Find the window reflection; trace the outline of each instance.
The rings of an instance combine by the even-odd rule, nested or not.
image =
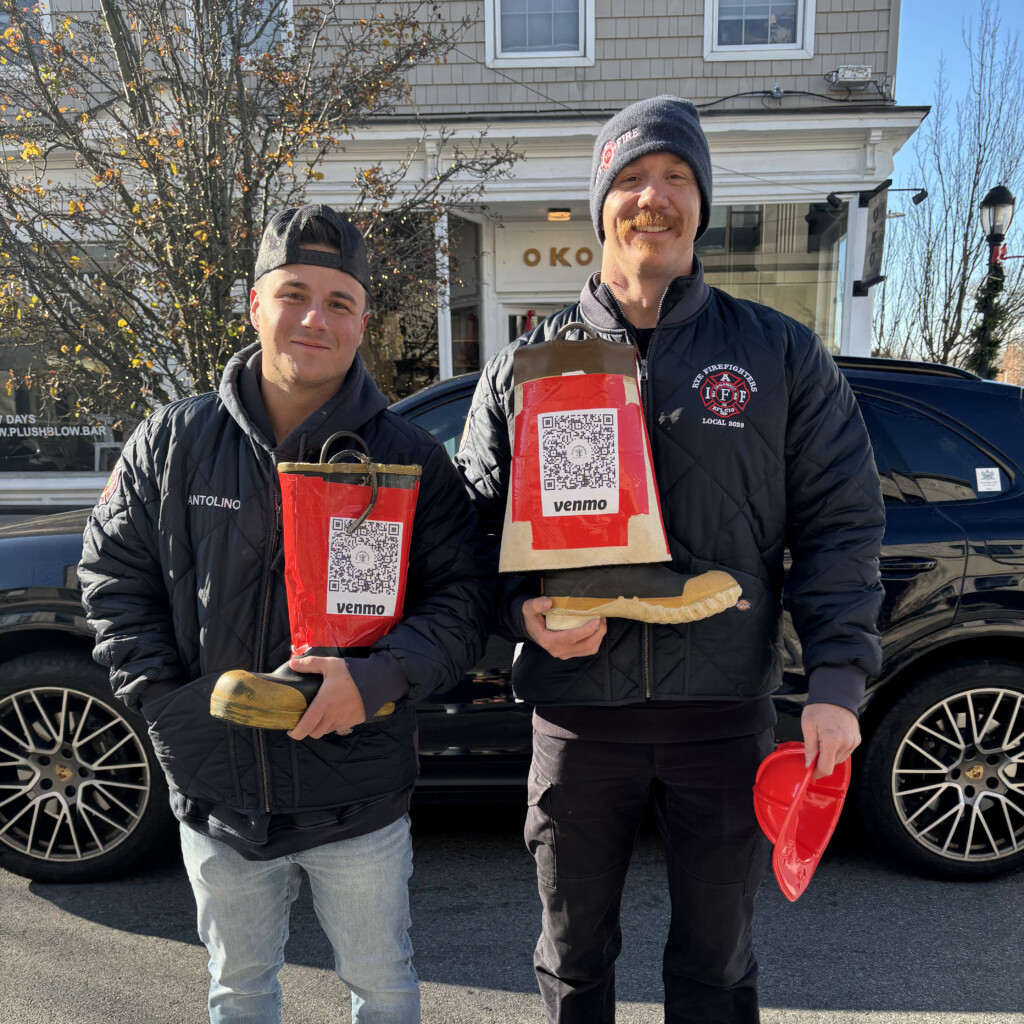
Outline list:
[[[837,212],[824,203],[807,204],[740,204],[712,207],[707,230],[694,247],[703,264],[707,281],[736,297],[767,304],[814,329],[833,353],[839,350],[842,315],[842,295],[847,218],[845,205]]]
[[[858,401],[870,435],[885,501],[900,503],[932,503],[973,500],[997,496],[1009,487],[1009,479],[993,457],[955,430],[919,409],[908,405],[859,395]]]

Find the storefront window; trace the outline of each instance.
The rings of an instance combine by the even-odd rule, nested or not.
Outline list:
[[[480,263],[480,230],[476,223],[457,217],[450,217],[449,223],[451,283],[450,288],[453,362],[455,375],[481,369],[480,334],[481,296],[479,271]]]
[[[840,344],[843,261],[847,226],[845,207],[836,212],[823,203],[807,204],[748,204],[712,207],[707,231],[694,246],[703,264],[707,282],[735,296],[771,306],[816,330],[830,350],[838,353]]]
[[[53,472],[110,472],[124,443],[122,433],[101,422],[76,418],[65,404],[35,389],[2,387],[0,391],[0,473]],[[6,378],[24,368],[16,350],[4,346],[7,358],[0,371]]]

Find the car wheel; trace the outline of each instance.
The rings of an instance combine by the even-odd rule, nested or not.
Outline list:
[[[861,766],[860,802],[864,820],[880,844],[923,873],[961,879],[990,877],[1024,864],[1024,666],[1014,662],[979,658],[959,660],[924,678],[894,704],[872,736]]]
[[[87,881],[125,872],[140,862],[173,821],[168,807],[166,784],[148,741],[145,723],[112,695],[106,671],[81,654],[63,652],[25,655],[5,663],[0,671],[0,867],[42,882]]]

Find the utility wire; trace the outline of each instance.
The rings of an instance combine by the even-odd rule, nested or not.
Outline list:
[[[537,95],[549,102],[557,105],[579,116],[587,116],[586,112],[582,111],[554,98],[540,90],[533,87],[506,74],[498,68],[488,68],[484,62],[464,51],[456,45],[453,49],[473,63],[483,66],[489,71],[524,89]]]
[[[712,161],[712,168],[717,171],[722,171],[774,185],[788,190],[821,197],[821,191],[817,189],[812,189],[789,183],[784,183],[759,175],[728,167]]]
[[[704,102],[694,103],[695,109],[704,110],[730,100],[751,96],[756,96],[780,100],[786,96],[801,95],[826,100],[830,102],[851,105],[873,104],[877,102],[874,98],[855,99],[847,93],[845,97],[837,97],[804,90],[783,90],[779,95],[772,90],[749,90],[735,93]],[[582,117],[593,116],[593,112],[583,111],[551,96],[547,93],[509,75],[500,69],[486,66],[486,62],[454,45],[453,49],[471,62],[532,93],[551,103]]]
[[[849,96],[841,98],[800,90],[784,91],[780,97],[770,90],[753,90],[735,93],[702,103],[695,103],[696,110],[704,110],[732,99],[755,96],[780,100],[786,95],[800,95],[809,96],[849,105],[859,105],[876,102],[868,99],[856,100]],[[581,110],[551,96],[543,91],[512,77],[500,69],[488,67],[486,63],[458,46],[452,48],[472,63],[482,66],[488,71],[580,117],[594,116],[594,112]],[[806,188],[773,180],[759,175],[730,168],[720,164],[712,163],[715,169],[738,175],[809,195],[820,195],[820,190]]]

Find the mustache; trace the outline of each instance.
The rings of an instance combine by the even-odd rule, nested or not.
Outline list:
[[[679,219],[648,211],[640,211],[636,216],[623,223],[622,227],[626,230],[644,230],[650,228],[662,227],[677,231],[681,230],[681,223]]]

